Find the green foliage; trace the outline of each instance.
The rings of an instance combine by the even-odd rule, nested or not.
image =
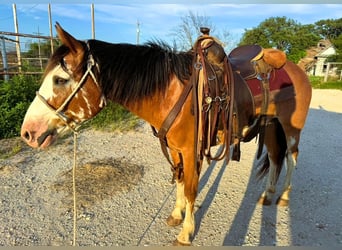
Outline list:
[[[335,39],[342,34],[342,18],[338,19],[329,19],[317,21],[315,24],[315,29],[316,31],[322,38],[331,40]]]
[[[342,62],[342,34],[339,35],[339,36],[331,40],[336,50],[336,55],[335,55],[330,58],[329,59],[330,62]]]
[[[50,57],[51,55],[51,44],[50,40],[46,40],[44,41],[40,41],[39,43],[35,42],[30,44],[30,48],[25,54],[26,57],[30,57],[34,58],[34,57],[38,58],[40,55],[44,55],[44,57]],[[54,48],[55,48],[61,45],[60,41],[56,38],[57,39],[53,39],[53,44]]]
[[[35,96],[35,92],[38,90],[39,86],[37,77],[29,76],[15,76],[9,82],[0,81],[0,139],[13,137],[14,136],[18,136],[20,133],[20,127],[27,109]]]
[[[138,118],[121,106],[117,104],[112,102],[108,102],[107,106],[94,118],[89,122],[87,126],[90,126],[98,130],[113,131],[117,130],[122,131],[134,129],[138,124],[140,120]]]
[[[318,34],[314,31],[314,25],[302,25],[292,19],[288,19],[285,17],[272,17],[260,23],[257,27],[250,30],[246,30],[241,40],[239,45],[250,44],[258,44],[264,48],[268,48],[272,47],[286,52],[289,59],[296,63],[302,58],[305,54],[306,49],[312,46],[316,45],[320,38]]]
[[[21,125],[27,109],[34,98],[36,92],[39,88],[39,78],[31,76],[15,76],[9,82],[0,81],[0,139],[15,137],[20,135]],[[135,128],[139,124],[139,119],[123,108],[116,104],[109,102],[107,106],[93,119],[87,125],[97,129],[110,131],[119,130],[127,130]]]

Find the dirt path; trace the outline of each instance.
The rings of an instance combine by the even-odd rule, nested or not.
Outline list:
[[[266,208],[255,204],[264,186],[264,182],[256,182],[254,175],[253,162],[256,146],[254,142],[242,145],[241,163],[232,162],[226,167],[220,162],[203,166],[198,198],[196,204],[196,215],[197,226],[193,246],[243,245],[248,246],[269,245],[286,246],[290,245],[309,246],[342,246],[342,187],[340,179],[342,175],[341,133],[342,119],[342,91],[330,90],[314,90],[312,102],[307,124],[303,132],[297,168],[293,176],[293,188],[290,205],[286,209],[273,205]],[[110,134],[88,130],[81,133],[79,140],[77,182],[78,219],[77,224],[77,245],[88,246],[99,245],[103,246],[170,245],[180,228],[170,228],[165,224],[165,220],[173,208],[175,193],[174,185],[169,184],[171,174],[168,165],[161,152],[158,143],[147,125],[135,132]],[[73,138],[66,138],[53,147],[45,151],[35,151],[24,146],[23,150],[15,156],[0,160],[0,245],[8,246],[19,245],[70,245],[73,237],[72,184],[71,174],[73,154]],[[11,143],[7,141],[0,141],[2,150],[8,144],[13,144],[13,139]]]

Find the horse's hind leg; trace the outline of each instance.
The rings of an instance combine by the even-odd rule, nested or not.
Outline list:
[[[269,172],[267,178],[266,186],[265,190],[259,199],[258,203],[265,205],[271,205],[273,197],[276,190],[276,185],[283,163],[285,157],[286,149],[286,142],[284,133],[280,124],[277,119],[273,119],[267,123],[265,134],[265,140],[264,142],[267,149],[267,157],[263,166],[259,173],[259,176],[263,176],[266,175],[267,171]]]
[[[298,152],[298,147],[300,134],[300,130],[293,128],[289,128],[285,127],[285,131],[287,144],[286,164],[287,170],[286,174],[283,188],[282,192],[277,201],[277,204],[281,206],[286,206],[290,203],[289,202],[291,187],[292,172],[296,168]]]

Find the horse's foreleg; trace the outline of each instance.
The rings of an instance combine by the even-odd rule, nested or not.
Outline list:
[[[176,199],[175,206],[171,214],[167,219],[167,224],[170,226],[177,226],[181,224],[183,220],[183,214],[185,209],[186,203],[184,193],[184,185],[183,180],[179,180],[176,178],[180,175],[179,174],[178,172],[175,173],[176,181]],[[178,166],[180,164],[184,164],[181,159],[178,151],[174,150],[170,150],[171,155],[174,165],[174,166]],[[177,169],[177,171],[182,171],[182,170]]]
[[[186,198],[186,205],[185,216],[182,229],[180,233],[178,234],[177,239],[175,243],[178,245],[190,245],[191,243],[190,237],[193,235],[195,228],[194,209],[194,200]]]
[[[197,169],[195,168],[193,153],[187,154],[183,154],[184,160],[184,174],[183,179],[184,187],[185,213],[183,224],[181,231],[178,235],[175,243],[178,245],[191,245],[191,237],[195,230],[194,208],[195,200],[197,195],[199,176]]]
[[[176,181],[176,189],[177,187],[176,194],[176,198],[175,207],[172,212],[170,216],[167,219],[167,224],[170,226],[177,226],[181,224],[183,220],[183,213],[185,209],[186,205],[186,203],[184,193],[184,183],[181,181]]]

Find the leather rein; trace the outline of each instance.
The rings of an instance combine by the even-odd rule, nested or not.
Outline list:
[[[162,151],[168,162],[170,163],[173,176],[171,183],[174,183],[175,179],[181,180],[183,173],[183,158],[179,151],[180,164],[175,165],[170,158],[166,136],[173,123],[177,117],[191,91],[193,92],[193,113],[195,118],[195,122],[194,126],[195,130],[195,158],[194,160],[197,165],[197,171],[199,171],[201,166],[201,162],[204,156],[209,160],[219,160],[226,158],[227,165],[230,157],[230,146],[232,131],[232,123],[233,115],[234,85],[232,69],[230,64],[225,54],[222,71],[223,75],[220,80],[214,69],[215,66],[210,63],[206,57],[207,50],[214,42],[214,38],[207,36],[201,36],[198,40],[194,49],[194,58],[193,62],[194,72],[191,77],[189,82],[184,88],[177,102],[171,110],[158,132],[152,125],[152,130],[155,136],[159,138]],[[220,121],[224,129],[222,129],[224,137],[223,146],[220,151],[215,157],[211,155],[210,148],[216,141],[217,125]],[[208,45],[204,46],[200,43],[205,39],[213,39]],[[208,82],[214,82],[214,88],[212,84]]]

